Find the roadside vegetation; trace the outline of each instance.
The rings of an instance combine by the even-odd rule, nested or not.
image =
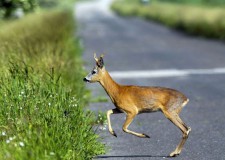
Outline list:
[[[94,119],[92,112],[84,112],[83,108],[88,102],[86,93],[82,79],[84,72],[82,68],[82,63],[80,58],[81,50],[77,39],[74,38],[74,20],[70,11],[42,11],[38,13],[33,13],[15,21],[2,21],[0,28],[0,127],[0,159],[9,160],[23,160],[50,159],[54,160],[61,159],[89,159],[98,154],[104,153],[104,146],[98,141],[98,137],[93,131],[92,126]]]
[[[112,5],[112,9],[120,15],[125,16],[139,16],[149,20],[153,20],[164,24],[169,27],[184,31],[190,34],[195,35],[211,38],[222,39],[220,40],[225,40],[225,2],[222,0],[217,0],[213,1],[207,0],[190,0],[192,1],[184,0],[171,0],[151,1],[148,3],[143,3],[139,0],[116,0]]]

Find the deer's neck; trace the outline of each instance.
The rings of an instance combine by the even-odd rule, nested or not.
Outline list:
[[[111,99],[114,104],[117,97],[119,94],[120,85],[115,82],[106,70],[103,77],[100,81],[101,86],[102,85],[106,92],[109,96]]]

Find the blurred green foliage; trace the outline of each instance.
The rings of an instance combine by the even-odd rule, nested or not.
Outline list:
[[[56,0],[0,0],[0,18],[7,18],[16,17],[20,17],[24,14],[31,12],[38,8],[50,8],[58,6],[62,6],[66,4],[75,2],[77,0],[62,0],[64,1]]]
[[[0,3],[0,13],[1,13],[3,17],[8,18],[11,16],[12,16],[13,12],[19,8],[23,10],[22,11],[26,13],[34,10],[37,5],[37,0],[1,0]]]
[[[48,7],[46,8],[51,7],[52,7],[56,6],[59,2],[59,0],[38,0],[38,2],[39,6],[44,7]]]
[[[139,16],[149,20],[153,20],[164,24],[169,27],[184,31],[188,33],[193,35],[197,35],[210,38],[214,38],[218,39],[225,40],[225,6],[217,5],[209,6],[211,5],[196,5],[190,4],[174,3],[154,1],[151,3],[145,5],[141,4],[139,0],[118,0],[113,3],[112,8],[114,10],[119,14],[125,16]]]
[[[211,4],[216,5],[225,4],[225,0],[159,0],[157,1],[168,2],[179,3],[194,4],[208,4],[213,5]]]

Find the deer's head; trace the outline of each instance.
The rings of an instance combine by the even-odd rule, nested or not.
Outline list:
[[[96,64],[92,71],[83,79],[86,82],[91,82],[89,83],[99,82],[105,71],[105,69],[103,59],[103,55],[104,57],[103,53],[98,59],[95,53],[94,55],[94,58],[96,62]]]

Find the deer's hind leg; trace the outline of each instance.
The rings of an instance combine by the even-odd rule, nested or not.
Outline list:
[[[179,128],[182,132],[183,133],[182,138],[180,142],[174,151],[169,154],[171,155],[169,156],[174,157],[180,154],[185,143],[188,137],[189,133],[191,130],[191,128],[190,127],[186,127],[188,126],[182,121],[177,112],[173,112],[163,111],[164,115],[175,125]]]
[[[178,104],[178,106],[174,111],[179,115],[184,106],[189,102],[189,99],[187,99],[187,100],[183,102],[180,106]]]

